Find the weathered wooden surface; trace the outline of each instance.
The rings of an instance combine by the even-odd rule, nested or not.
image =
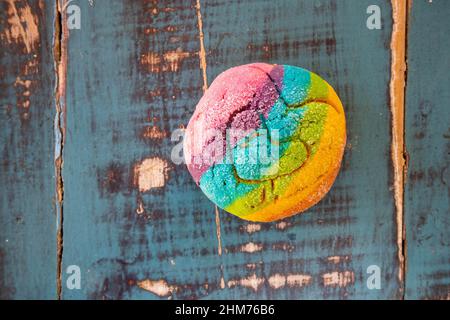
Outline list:
[[[107,5],[82,3],[83,24],[81,30],[70,31],[68,38],[67,101],[66,140],[64,150],[64,241],[63,266],[78,264],[84,272],[83,288],[79,291],[63,289],[63,298],[394,298],[400,295],[398,269],[395,217],[390,156],[390,116],[389,105],[391,12],[389,2],[382,1],[384,28],[374,32],[365,27],[367,2],[293,2],[249,1],[232,3],[212,1],[201,3],[181,1],[163,2],[139,1],[127,2],[115,1]],[[279,223],[251,224],[220,211],[217,223],[214,207],[194,184],[183,165],[172,164],[170,155],[175,143],[170,141],[171,131],[186,125],[202,92],[204,70],[209,81],[226,68],[252,61],[262,61],[299,65],[316,71],[334,85],[344,102],[348,116],[348,145],[342,171],[330,194],[311,211]],[[382,290],[369,290],[366,285],[366,268],[374,264],[382,268]],[[204,35],[204,53],[201,49],[199,21]],[[220,222],[220,237],[215,224]]]
[[[263,251],[249,255],[240,251],[222,256],[227,279],[244,278],[254,274],[265,281],[256,293],[239,286],[233,290],[232,297],[310,298],[398,298],[401,285],[397,280],[398,268],[395,228],[395,214],[393,204],[391,163],[389,159],[390,137],[390,117],[388,92],[390,75],[390,53],[387,46],[391,35],[391,18],[390,3],[382,1],[375,2],[383,8],[384,28],[373,32],[365,27],[365,10],[373,1],[344,2],[324,1],[284,2],[254,1],[240,3],[230,8],[226,3],[205,2],[203,10],[208,75],[211,80],[221,71],[234,65],[255,61],[265,61],[303,66],[320,74],[335,87],[345,106],[348,124],[348,147],[345,153],[343,167],[336,182],[328,196],[310,211],[280,223],[261,225],[261,232],[249,234],[235,232],[246,227],[244,222],[221,213],[223,233],[222,242],[224,247],[239,247],[248,241],[262,245]],[[382,290],[369,290],[366,285],[366,267],[377,264],[382,270],[383,280]],[[288,277],[292,274],[305,274],[311,277],[310,284],[300,287],[288,284],[277,289],[277,277],[270,279],[277,274]],[[249,261],[257,264],[256,270],[249,270],[244,267]],[[228,297],[229,293],[222,293],[220,297]]]
[[[55,81],[52,50],[54,15],[55,10],[52,4],[42,1],[0,1],[0,183],[0,299],[28,298],[55,299],[57,277],[56,268],[56,220],[54,204],[55,185],[53,156],[54,152],[53,128],[54,116],[54,89]]]
[[[449,235],[450,159],[450,127],[449,116],[450,94],[449,90],[450,82],[450,59],[449,55],[450,41],[448,33],[450,26],[448,15],[450,11],[450,3],[446,1],[434,1],[430,3],[423,1],[413,1],[410,11],[408,43],[408,74],[406,104],[406,144],[409,155],[409,162],[405,192],[405,214],[407,249],[406,298],[417,299],[450,299],[450,239]]]
[[[93,7],[87,2],[82,2],[83,25],[81,30],[71,30],[68,41],[67,98],[67,133],[64,151],[64,242],[63,265],[79,265],[84,274],[82,290],[63,290],[63,298],[154,298],[158,297],[140,288],[137,281],[148,279],[163,279],[172,286],[188,286],[176,293],[178,297],[203,296],[214,287],[214,282],[220,278],[213,208],[193,183],[184,165],[175,166],[171,161],[170,154],[175,143],[170,141],[171,131],[186,124],[195,103],[201,96],[202,78],[198,60],[198,34],[196,12],[192,4],[185,1],[165,5],[146,1],[110,1],[107,6],[97,1]],[[211,283],[209,290],[202,287],[206,282]],[[171,294],[162,288],[163,297]]]
[[[402,100],[392,96],[402,79],[392,86],[395,56],[402,61],[402,51],[392,51],[393,23],[406,22],[394,15],[390,0],[333,1],[219,1],[215,0],[131,1],[73,0],[81,10],[81,29],[67,30],[64,0],[58,0],[62,31],[54,26],[54,4],[46,1],[1,1],[0,40],[2,168],[0,178],[2,189],[0,219],[0,298],[178,299],[183,298],[363,299],[380,298],[449,298],[448,222],[448,121],[445,115],[448,102],[448,42],[443,25],[449,5],[443,1],[410,1],[405,145],[409,154],[409,170],[405,181],[404,214],[406,227],[402,218],[403,182],[397,178],[402,167],[395,163],[393,149],[402,154],[402,126],[391,115],[403,117]],[[345,106],[348,126],[348,141],[342,169],[329,195],[308,212],[276,223],[249,223],[216,209],[195,185],[184,165],[172,162],[171,153],[179,141],[170,141],[175,129],[185,127],[203,91],[218,74],[229,67],[255,61],[299,65],[316,72],[334,86]],[[16,7],[22,27],[30,25],[20,19],[29,3],[39,38],[11,37],[11,3]],[[381,8],[382,30],[370,30],[366,27],[367,7],[375,4]],[[68,290],[66,269],[73,264],[81,267],[81,289]],[[381,272],[381,290],[369,290],[366,284],[368,266],[377,265]],[[407,240],[406,278],[404,282],[402,228]],[[24,93],[24,79],[30,79],[30,95]],[[431,55],[426,49],[436,47]],[[433,78],[434,85],[425,86]],[[54,158],[62,150],[62,158]]]

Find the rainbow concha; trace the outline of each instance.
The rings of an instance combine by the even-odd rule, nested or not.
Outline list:
[[[346,141],[346,129],[344,109],[340,100],[333,88],[319,76],[305,69],[288,65],[274,65],[263,63],[254,63],[231,68],[223,72],[214,80],[201,99],[186,129],[184,143],[184,155],[189,172],[206,196],[219,207],[245,220],[265,222],[278,220],[301,212],[316,204],[329,191],[339,171]]]

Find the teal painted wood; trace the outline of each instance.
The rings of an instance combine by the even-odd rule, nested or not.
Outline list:
[[[199,34],[195,1],[167,1],[159,3],[143,1],[122,1],[96,2],[78,1],[82,15],[81,30],[70,30],[68,46],[66,142],[64,146],[64,238],[63,271],[70,265],[79,265],[82,272],[82,290],[68,290],[64,285],[67,275],[63,273],[63,298],[134,299],[201,298],[399,298],[401,285],[398,280],[395,214],[392,187],[392,167],[390,159],[390,117],[389,104],[391,9],[389,1],[253,1],[237,2],[201,1],[208,81],[227,68],[253,61],[293,64],[313,70],[329,81],[340,95],[346,109],[348,124],[348,144],[342,170],[333,188],[325,199],[307,213],[276,223],[252,224],[220,211],[220,248],[218,243],[214,207],[194,184],[184,165],[176,165],[171,160],[171,152],[176,143],[169,140],[172,131],[186,125],[202,92],[203,79],[199,61]],[[366,29],[367,7],[376,3],[382,8],[383,29],[373,31]],[[368,290],[366,268],[378,264],[382,273],[382,290]]]
[[[401,285],[398,280],[399,265],[397,257],[395,213],[392,189],[392,167],[390,159],[390,117],[389,104],[391,13],[390,3],[385,1],[245,1],[237,3],[206,1],[202,7],[208,79],[212,79],[222,71],[232,66],[257,61],[296,65],[312,70],[325,78],[337,91],[344,105],[348,124],[348,143],[342,169],[334,186],[325,199],[303,214],[286,220],[281,224],[261,224],[261,231],[249,234],[241,231],[247,223],[222,212],[222,242],[225,249],[221,259],[226,280],[255,277],[266,280],[256,292],[240,286],[214,293],[212,297],[225,298],[333,298],[399,298]],[[367,7],[375,3],[382,9],[383,29],[374,31],[366,29]],[[285,285],[275,290],[279,283],[277,273],[287,277],[293,274],[306,274],[312,277],[311,284],[303,287]],[[381,290],[369,290],[366,285],[367,269],[371,265],[380,266],[382,277]],[[232,250],[248,242],[260,244],[263,249],[253,254]],[[248,263],[256,264],[255,268],[247,268]],[[330,275],[336,278],[329,282]]]
[[[450,46],[448,13],[450,9],[450,3],[445,1],[434,1],[430,3],[423,1],[413,1],[410,13],[408,35],[408,69],[406,107],[406,145],[409,156],[409,162],[405,195],[405,215],[407,246],[406,298],[415,299],[450,299],[450,258],[449,215],[450,175],[449,168],[450,140],[449,114],[450,95],[449,91],[450,79],[448,73],[450,69],[450,61],[448,53]]]
[[[0,6],[0,153],[1,157],[0,186],[0,299],[56,299],[56,221],[54,204],[55,186],[53,154],[54,154],[53,127],[55,109],[53,96],[55,81],[52,50],[52,41],[55,9],[52,4],[42,1],[1,1]]]
[[[64,150],[64,240],[63,271],[70,265],[79,265],[82,272],[82,290],[69,290],[63,286],[63,298],[126,299],[151,299],[160,297],[138,287],[138,282],[147,279],[167,281],[167,292],[161,288],[161,295],[165,298],[172,292],[177,297],[205,297],[220,277],[213,207],[194,184],[184,165],[174,165],[171,160],[171,152],[176,143],[170,140],[171,132],[187,123],[196,102],[202,94],[202,79],[197,52],[199,47],[196,12],[192,2],[181,1],[158,5],[144,1],[119,1],[97,2],[91,7],[87,1],[79,1],[82,17],[81,30],[70,30],[69,41],[67,80],[67,132]],[[208,290],[202,286],[207,282],[212,284]],[[177,285],[184,288],[175,292]],[[63,282],[68,278],[64,272]]]

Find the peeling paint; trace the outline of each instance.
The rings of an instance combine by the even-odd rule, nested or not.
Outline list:
[[[261,225],[259,224],[248,224],[243,227],[245,231],[246,232],[250,234],[253,233],[257,232],[261,230]]]
[[[228,281],[228,286],[229,288],[241,285],[240,286],[248,288],[254,290],[255,292],[258,291],[259,287],[266,281],[264,280],[266,279],[257,277],[256,274],[251,275],[251,276],[244,278],[233,280]]]
[[[260,251],[263,249],[263,245],[261,244],[253,243],[252,241],[241,246],[240,249],[241,252],[252,253]]]
[[[170,51],[164,54],[164,61],[167,62],[169,70],[172,72],[177,72],[180,67],[182,60],[190,56],[192,54],[188,52],[184,52],[179,48],[175,51]]]
[[[272,249],[275,250],[288,251],[290,252],[294,250],[295,248],[295,246],[289,243],[285,242],[278,242],[273,244],[272,245]]]
[[[150,190],[155,188],[159,188],[164,186],[168,178],[169,166],[167,161],[157,157],[150,158],[143,160],[140,164],[136,165],[134,171],[135,183],[138,187],[139,191],[146,192]]]
[[[172,285],[169,285],[164,279],[156,280],[144,279],[146,280],[139,281],[138,280],[137,285],[141,288],[154,294],[161,297],[167,297],[173,294],[177,289],[177,287]]]
[[[27,55],[26,60],[28,61],[24,61],[14,82],[13,86],[15,90],[16,98],[16,105],[19,110],[20,117],[22,121],[26,121],[30,119],[30,112],[32,91],[38,84],[34,76],[40,72],[40,65],[39,60],[40,58],[37,51],[33,50],[33,55]]]
[[[302,287],[311,284],[313,278],[309,275],[299,274],[281,275],[283,274],[274,274],[268,278],[268,282],[271,287],[275,289],[278,289],[286,286],[286,285],[290,287]]]
[[[144,29],[144,34],[148,35],[152,35],[156,34],[160,32],[176,32],[180,30],[175,26],[169,25],[161,28],[149,27]]]
[[[142,132],[142,137],[146,139],[156,140],[160,140],[166,137],[167,137],[167,133],[161,130],[159,127],[155,126],[146,126]]]
[[[280,221],[282,222],[279,222],[275,225],[278,230],[283,230],[290,226],[290,224],[284,221]]]
[[[15,82],[14,85],[15,86],[21,85],[22,86],[26,88],[27,89],[29,89],[31,84],[31,80],[23,80],[19,77],[17,77]]]
[[[30,88],[32,84],[32,80],[24,80],[19,76],[18,76],[15,81],[14,86],[16,89],[21,91],[18,95],[22,96],[21,97],[18,101],[18,107],[20,107],[24,109],[29,109],[30,105],[30,101],[29,99],[31,92],[30,93]]]
[[[277,274],[270,276],[268,279],[269,284],[272,288],[277,289],[284,287],[286,284],[286,276],[280,274]]]
[[[142,200],[139,197],[137,201],[137,206],[136,213],[139,215],[143,214],[145,211]]]
[[[161,54],[154,52],[149,52],[141,55],[140,63],[145,66],[148,71],[153,73],[168,72],[177,72],[181,67],[183,60],[193,55],[192,53],[183,51],[180,47],[177,50],[165,52],[166,53]]]
[[[354,283],[354,273],[351,271],[345,271],[341,272],[337,271],[333,271],[335,272],[326,273],[322,275],[323,282],[324,286],[341,287],[345,287],[350,284]]]
[[[350,260],[350,256],[346,255],[348,256],[331,256],[327,257],[327,261],[328,261],[332,263],[337,264],[341,262],[342,261],[346,261]]]
[[[298,274],[291,274],[286,277],[287,284],[290,286],[303,286],[308,285],[312,283],[312,278],[310,275]]]
[[[15,0],[7,0],[8,6],[7,12],[8,16],[7,23],[8,27],[4,29],[2,33],[0,33],[0,38],[7,43],[23,44],[26,53],[31,53],[38,44],[40,39],[38,25],[38,20],[37,16],[33,14],[29,5],[25,2],[23,7],[17,9]]]

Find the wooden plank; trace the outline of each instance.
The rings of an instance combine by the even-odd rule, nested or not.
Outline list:
[[[450,272],[449,211],[449,176],[450,132],[448,110],[450,102],[449,84],[450,80],[448,73],[450,66],[448,51],[450,44],[448,33],[450,26],[448,15],[450,3],[445,1],[413,1],[410,8],[408,35],[408,69],[406,107],[406,145],[409,156],[409,162],[405,192],[405,216],[407,247],[406,299],[450,299]]]
[[[222,242],[224,253],[221,257],[226,281],[230,287],[212,296],[222,298],[400,298],[402,286],[397,251],[396,216],[392,192],[393,176],[390,154],[390,49],[392,12],[389,1],[283,1],[250,1],[236,2],[230,5],[228,1],[207,1],[201,6],[206,53],[208,79],[212,79],[222,71],[232,66],[257,61],[297,65],[307,68],[321,75],[335,87],[345,107],[348,123],[348,144],[342,170],[334,186],[326,198],[306,213],[276,224],[250,224],[221,212]],[[367,7],[374,3],[381,8],[383,27],[377,31],[366,29]],[[371,265],[379,265],[382,275],[382,290],[369,290],[366,286],[366,268]],[[289,283],[288,278],[301,275],[311,276],[311,283],[302,287]]]
[[[70,265],[79,265],[82,273],[82,290],[69,290],[63,286],[62,297],[66,299],[75,298],[117,299],[122,298],[166,298],[172,295],[179,297],[202,297],[212,290],[219,274],[213,207],[194,184],[184,165],[175,165],[171,160],[171,152],[176,143],[171,141],[171,134],[175,129],[185,126],[195,105],[202,93],[202,79],[198,55],[199,43],[195,3],[187,1],[169,1],[159,4],[153,1],[109,1],[107,5],[97,1],[92,7],[87,1],[80,3],[82,18],[81,30],[69,30],[68,41],[67,93],[66,102],[67,116],[63,171],[64,185],[64,204],[63,271]],[[208,289],[203,285],[208,282],[212,284]]]
[[[396,215],[394,205],[392,164],[390,154],[390,49],[392,12],[389,1],[250,1],[240,2],[218,1],[140,1],[111,1],[107,4],[80,2],[82,17],[81,30],[71,30],[68,35],[66,108],[67,114],[63,172],[64,194],[63,270],[72,263],[81,267],[83,280],[81,290],[62,289],[62,298],[164,298],[397,298],[401,296],[397,250]],[[348,124],[348,145],[341,173],[329,195],[309,212],[277,223],[261,224],[249,223],[222,212],[218,212],[194,184],[185,167],[171,162],[171,152],[176,143],[169,140],[175,129],[186,125],[205,86],[220,72],[230,66],[259,61],[297,65],[313,70],[328,80],[340,95],[346,109]],[[379,31],[366,29],[367,7],[377,3],[382,9],[383,28]],[[368,290],[366,269],[371,265],[378,265],[382,271],[381,290]]]
[[[57,278],[56,267],[56,225],[54,201],[55,190],[53,126],[55,111],[54,89],[55,79],[52,50],[54,15],[55,9],[53,3],[42,1],[1,1],[0,6],[0,149],[1,159],[0,182],[1,189],[0,198],[0,299],[55,299]]]

